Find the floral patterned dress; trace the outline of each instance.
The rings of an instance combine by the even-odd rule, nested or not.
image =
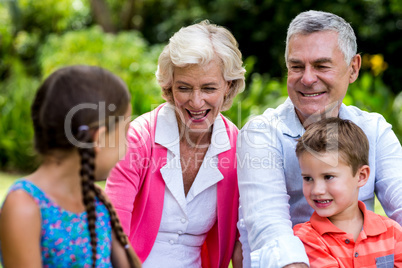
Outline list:
[[[10,188],[9,193],[17,190],[23,190],[31,195],[40,208],[42,224],[41,231],[41,241],[42,263],[43,267],[92,267],[92,253],[90,241],[90,236],[87,225],[87,213],[76,214],[65,210],[49,199],[45,193],[30,181],[22,179],[14,183]],[[100,200],[96,199],[96,209],[97,219],[96,223],[97,245],[96,267],[112,267],[110,258],[111,252],[111,228],[110,217],[107,209]],[[1,248],[0,250],[0,260],[1,258]]]

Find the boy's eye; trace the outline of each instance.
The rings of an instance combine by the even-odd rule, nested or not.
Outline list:
[[[330,180],[334,178],[334,176],[332,175],[327,175],[323,178],[325,178],[325,180]]]
[[[304,181],[309,182],[314,180],[310,177],[304,176],[303,179]]]

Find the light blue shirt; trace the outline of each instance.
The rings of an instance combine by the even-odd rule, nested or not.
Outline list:
[[[261,115],[249,121],[239,133],[237,144],[238,160],[238,175],[240,195],[240,203],[238,228],[240,232],[240,241],[243,245],[243,267],[282,267],[291,263],[302,262],[308,264],[308,259],[301,241],[293,235],[292,227],[298,223],[308,221],[313,211],[305,199],[302,192],[302,177],[295,151],[297,140],[306,131],[295,113],[295,109],[289,97],[282,105],[275,109],[268,109]],[[342,105],[339,112],[339,118],[351,120],[363,129],[368,138],[370,146],[369,157],[369,163],[371,171],[369,179],[365,186],[360,188],[359,199],[364,202],[369,210],[374,210],[374,202],[376,194],[387,215],[402,225],[402,157],[402,150],[399,142],[391,127],[382,116],[376,113],[369,113],[352,106]]]

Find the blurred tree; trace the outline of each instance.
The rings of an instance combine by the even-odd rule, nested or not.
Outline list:
[[[205,19],[228,28],[235,36],[240,45],[247,71],[247,90],[237,97],[232,108],[225,113],[240,127],[252,116],[262,113],[267,107],[276,107],[286,96],[286,71],[284,57],[286,31],[291,20],[300,12],[312,9],[332,12],[341,16],[351,23],[357,35],[359,52],[364,57],[361,78],[352,85],[344,103],[356,105],[363,109],[382,113],[393,126],[398,136],[402,140],[402,94],[400,57],[399,53],[402,47],[402,0],[284,0],[280,1],[268,0],[73,0],[0,0],[0,169],[5,167],[24,169],[30,169],[34,164],[30,137],[32,133],[29,117],[29,108],[34,91],[42,79],[53,69],[66,64],[84,63],[100,65],[112,70],[126,81],[132,93],[136,114],[151,110],[150,105],[162,102],[154,76],[158,56],[162,47],[174,33],[182,27]]]
[[[142,2],[141,15],[141,22],[138,28],[144,35],[146,39],[152,43],[166,42],[172,34],[182,27],[204,19],[208,19],[215,23],[223,25],[232,31],[239,43],[245,58],[252,55],[258,56],[253,71],[259,73],[268,73],[273,77],[281,77],[286,76],[284,57],[285,41],[287,28],[291,20],[300,12],[312,9],[332,12],[344,18],[350,22],[356,33],[358,41],[358,53],[382,54],[389,67],[383,74],[383,78],[394,92],[402,91],[401,79],[395,79],[402,76],[402,67],[399,63],[398,53],[402,46],[402,0],[324,0],[320,1],[306,0],[297,1],[291,0],[276,1],[272,0],[217,0],[213,1],[203,0],[150,0]]]
[[[114,26],[112,22],[111,13],[107,5],[106,1],[102,0],[90,0],[90,3],[91,9],[95,22],[101,26],[105,32],[114,32],[116,31],[116,27]]]

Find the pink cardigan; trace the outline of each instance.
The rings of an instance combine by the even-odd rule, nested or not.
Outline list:
[[[141,116],[131,123],[127,137],[128,141],[128,150],[125,158],[121,160],[111,172],[106,185],[106,192],[114,206],[121,221],[123,228],[140,259],[144,261],[148,256],[154,244],[160,225],[164,199],[165,185],[160,170],[166,163],[167,152],[166,148],[154,142],[157,116],[162,104],[154,110]],[[201,252],[202,262],[202,267],[227,268],[229,264],[237,237],[238,202],[239,198],[236,165],[236,143],[238,130],[235,125],[221,115],[224,121],[230,141],[231,149],[218,155],[219,161],[218,168],[225,178],[217,183],[217,221],[208,233]]]

